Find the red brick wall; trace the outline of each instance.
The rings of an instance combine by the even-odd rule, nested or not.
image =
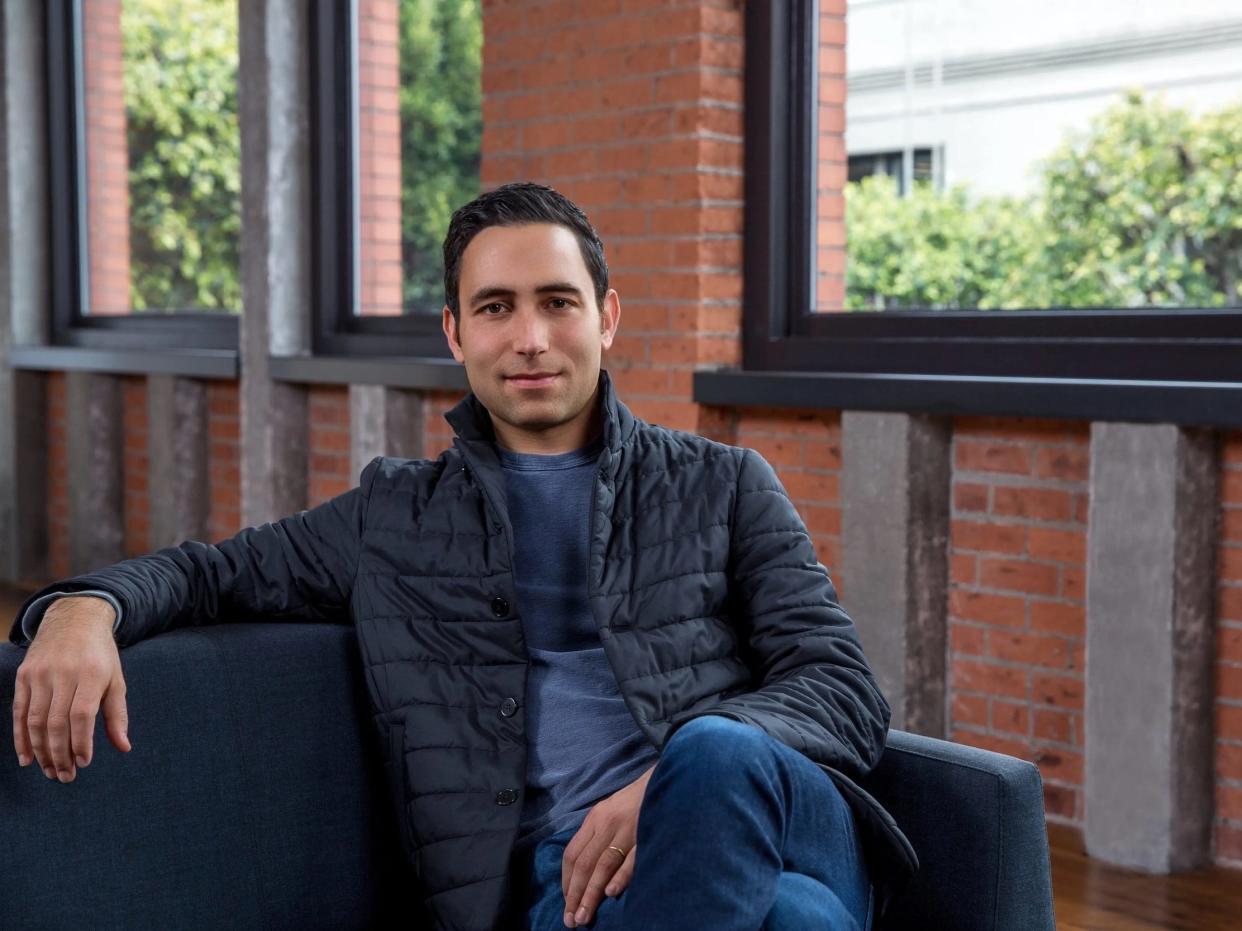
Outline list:
[[[85,136],[87,157],[88,245],[90,268],[90,313],[104,315],[130,313],[130,267],[128,181],[128,157],[122,59],[121,0],[82,0]]]
[[[69,543],[71,531],[69,521],[69,489],[67,423],[67,376],[60,372],[51,372],[47,377],[48,484],[48,570],[53,578],[63,578],[69,575]]]
[[[350,489],[357,484],[358,476],[350,473],[350,409],[348,388],[344,386],[316,385],[309,388],[308,409],[308,508]]]
[[[737,420],[735,444],[757,450],[775,469],[808,528],[820,560],[827,567],[844,605],[844,582],[840,572],[841,534],[840,476],[841,472],[841,423],[838,411],[802,411],[765,408],[752,408],[741,413]]]
[[[949,605],[949,730],[954,740],[1032,760],[1040,767],[1050,819],[1081,822],[1084,737],[1086,535],[1089,425],[1056,421],[988,418],[958,418],[954,423]]]
[[[124,495],[124,553],[127,559],[150,551],[149,468],[147,388],[145,376],[126,376],[121,379],[123,414],[122,464]]]
[[[1242,431],[1234,431],[1226,435],[1222,447],[1221,501],[1222,511],[1219,563],[1217,698],[1217,791],[1216,858],[1220,863],[1242,868]]]
[[[621,296],[621,332],[605,360],[638,415],[682,429],[715,429],[717,413],[691,402],[691,373],[696,364],[739,362],[742,201],[742,13],[739,4],[602,0],[586,3],[560,1],[487,4],[484,18],[483,187],[523,178],[550,183],[584,207],[605,242],[614,285]]]
[[[210,503],[208,519],[208,531],[209,543],[225,539],[241,529],[240,512],[240,410],[238,382],[223,380],[207,381],[209,420],[209,475]]]
[[[358,0],[358,76],[360,257],[360,313],[366,315],[401,315],[402,308],[401,210],[398,43],[398,7],[395,0]]]
[[[816,205],[817,227],[816,310],[821,311],[838,311],[844,309],[846,256],[844,219],[845,207],[843,192],[847,176],[847,159],[845,141],[846,109],[846,0],[820,0],[818,90],[818,109],[817,194]]]

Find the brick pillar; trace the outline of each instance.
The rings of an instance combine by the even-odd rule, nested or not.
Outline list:
[[[400,315],[402,311],[401,198],[398,41],[398,4],[393,0],[358,0],[358,169],[360,280],[360,313],[364,315]]]
[[[740,362],[742,187],[742,12],[702,2],[520,2],[484,6],[483,189],[520,178],[549,183],[581,205],[600,232],[622,309],[620,334],[604,362],[638,415],[671,427],[718,434],[722,429],[721,413],[692,403],[692,374],[696,365]]]
[[[127,129],[123,75],[123,51],[121,29],[121,0],[82,0],[85,145],[87,171],[87,211],[91,315],[130,314],[130,266]]]
[[[820,0],[817,129],[817,187],[816,310],[821,311],[840,311],[844,309],[846,252],[844,187],[848,178],[845,138],[846,116],[846,0]]]

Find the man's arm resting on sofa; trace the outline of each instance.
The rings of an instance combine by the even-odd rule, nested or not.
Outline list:
[[[301,620],[349,623],[349,605],[371,485],[380,469],[382,458],[377,456],[363,471],[360,485],[323,503],[280,520],[244,529],[217,545],[191,540],[54,583],[30,597],[12,628],[9,639],[18,646],[27,645],[26,616],[45,595],[105,591],[116,599],[124,619],[113,632],[119,645],[128,646],[163,632],[187,626],[243,620]]]
[[[76,592],[62,591],[51,592],[37,598],[21,615],[21,629],[27,641],[32,641],[37,633],[38,626],[51,603],[60,598],[69,597],[94,596],[105,599],[111,604],[116,616],[113,626],[114,635],[119,628],[122,617],[122,607],[113,595],[105,591],[96,589]]]

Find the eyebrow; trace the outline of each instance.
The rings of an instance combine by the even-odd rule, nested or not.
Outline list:
[[[474,305],[481,301],[498,297],[514,297],[517,293],[514,289],[501,286],[487,286],[478,290],[471,296],[469,304]],[[581,301],[584,295],[579,288],[571,283],[563,281],[558,281],[539,285],[534,289],[536,294],[561,293],[571,293]]]

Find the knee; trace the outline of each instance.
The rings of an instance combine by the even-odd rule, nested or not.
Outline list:
[[[768,736],[759,728],[717,715],[707,714],[694,719],[680,727],[666,743],[662,756],[670,754],[683,755],[699,764],[719,768],[754,760],[767,749]]]
[[[809,876],[784,870],[779,878],[775,900],[762,926],[762,931],[786,931],[816,927],[846,929],[858,929],[860,925],[834,892],[825,884]]]

